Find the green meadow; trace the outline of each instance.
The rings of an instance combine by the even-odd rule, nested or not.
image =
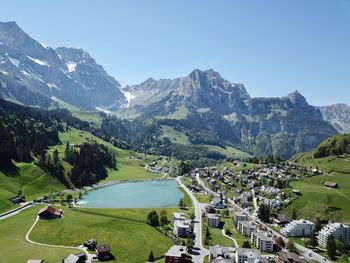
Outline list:
[[[302,195],[290,204],[282,210],[289,215],[291,215],[294,208],[295,208],[299,217],[313,219],[316,217],[338,221],[348,224],[350,223],[350,206],[348,205],[350,201],[350,157],[338,158],[333,156],[323,158],[313,159],[302,161],[302,164],[308,166],[317,167],[322,170],[325,174],[310,177],[298,182],[292,182],[290,185],[294,188],[300,190]],[[337,183],[338,187],[334,189],[329,189],[322,186],[325,181],[329,181]]]

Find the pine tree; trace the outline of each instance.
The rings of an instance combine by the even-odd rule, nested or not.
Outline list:
[[[317,217],[315,221],[315,231],[318,232],[322,229],[322,225],[319,217]]]
[[[297,214],[296,209],[294,206],[292,213],[292,219],[295,220],[297,219]]]
[[[56,148],[53,153],[53,163],[56,167],[57,166],[59,162],[59,158],[58,151]]]
[[[326,247],[327,249],[327,253],[329,257],[333,260],[335,260],[336,256],[336,243],[334,238],[332,235],[328,238]]]
[[[151,251],[148,258],[148,262],[155,262],[154,255],[153,256],[153,251]]]
[[[250,242],[247,240],[245,240],[242,245],[242,248],[251,248]]]

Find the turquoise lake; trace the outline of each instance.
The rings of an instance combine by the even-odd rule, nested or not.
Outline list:
[[[135,182],[116,184],[90,191],[77,204],[82,207],[99,208],[148,208],[165,207],[178,206],[179,200],[183,197],[183,193],[178,188],[175,180],[161,180],[157,181]]]

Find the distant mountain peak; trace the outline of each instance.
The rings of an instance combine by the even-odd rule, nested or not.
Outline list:
[[[295,90],[295,91],[287,95],[286,98],[287,98],[294,102],[307,103],[306,99],[305,98],[299,91]]]

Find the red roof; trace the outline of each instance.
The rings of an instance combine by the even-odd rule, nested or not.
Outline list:
[[[61,216],[62,213],[61,212],[59,209],[57,209],[50,205],[47,206],[41,209],[40,210],[38,213],[38,215],[42,214],[43,212],[47,212],[53,215],[57,216]]]

